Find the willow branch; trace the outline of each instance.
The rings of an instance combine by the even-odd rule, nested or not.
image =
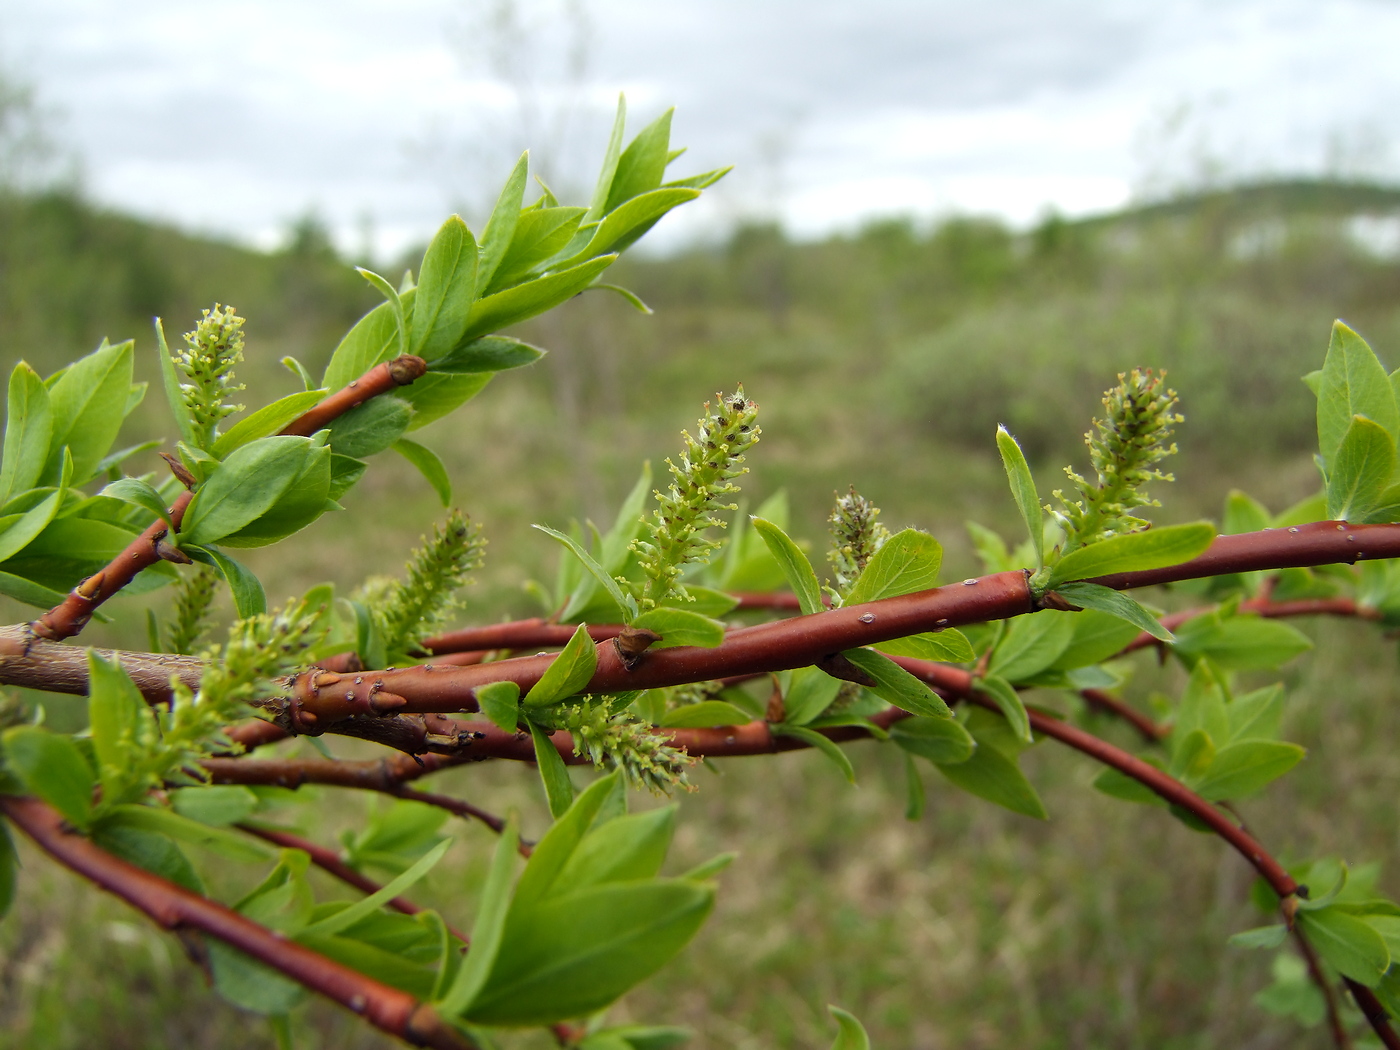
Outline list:
[[[1169,733],[1169,729],[1159,725],[1150,718],[1124,702],[1099,689],[1080,689],[1080,695],[1091,707],[1119,718],[1131,724],[1146,742],[1157,743]]]
[[[472,1050],[473,1046],[428,1005],[289,940],[227,908],[107,853],[88,839],[68,829],[58,812],[35,798],[0,796],[0,810],[39,846],[66,867],[146,914],[163,928],[174,931],[195,930],[213,936],[357,1014],[382,1031],[416,1045],[448,1050]]]
[[[1339,1050],[1350,1050],[1353,1044],[1340,1012],[1337,994],[1331,983],[1327,978],[1315,949],[1295,926],[1293,939],[1305,961],[1311,979],[1322,995],[1325,1003],[1328,1025],[1335,1043]]]
[[[169,531],[165,521],[157,519],[104,568],[79,583],[60,604],[29,625],[38,638],[60,641],[78,634],[88,622],[96,609],[132,581],[139,572],[157,563],[172,549],[161,543]],[[323,428],[336,418],[372,397],[411,383],[426,372],[426,363],[413,355],[403,356],[375,366],[340,391],[329,396],[282,429],[281,434],[308,436]],[[177,532],[194,493],[187,491],[181,493],[168,509],[171,525]]]

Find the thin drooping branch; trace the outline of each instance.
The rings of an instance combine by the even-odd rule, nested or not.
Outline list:
[[[1348,977],[1344,977],[1343,980],[1363,1014],[1388,1050],[1400,1050],[1400,1037],[1390,1023],[1390,1016],[1372,990],[1364,985]]]
[[[157,563],[175,550],[163,542],[168,531],[166,523],[158,518],[105,567],[79,583],[60,604],[28,625],[41,640],[60,641],[78,634],[89,621],[98,607],[129,584],[139,572]],[[337,418],[370,398],[415,381],[426,372],[426,362],[412,354],[403,356],[375,366],[341,390],[329,396],[280,431],[284,435],[310,436]],[[168,508],[171,525],[177,532],[194,493],[187,491],[181,493]]]
[[[1157,724],[1150,718],[1124,702],[1102,690],[1091,688],[1080,690],[1080,695],[1091,707],[1119,718],[1131,724],[1146,742],[1153,743],[1158,742],[1168,734],[1169,730]]]
[[[0,810],[39,846],[66,867],[136,908],[167,930],[191,930],[213,936],[366,1019],[382,1031],[413,1044],[445,1050],[473,1050],[474,1046],[438,1015],[432,1007],[289,940],[227,908],[107,853],[92,841],[68,829],[59,813],[38,799],[15,796],[0,796]]]
[[[1316,951],[1295,926],[1293,939],[1304,959],[1311,979],[1324,998],[1329,1028],[1336,1046],[1341,1050],[1351,1050],[1352,1041],[1342,1018],[1336,992],[1331,982],[1327,979]]]

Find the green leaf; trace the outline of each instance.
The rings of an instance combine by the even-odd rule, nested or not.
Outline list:
[[[353,458],[332,453],[331,458],[331,479],[327,494],[328,499],[339,500],[363,475],[367,466],[364,462]]]
[[[1400,416],[1388,376],[1369,346],[1353,331],[1340,321],[1334,323],[1318,389],[1317,423],[1320,453],[1329,473],[1333,472],[1335,459],[1355,416],[1364,416],[1387,432],[1393,445],[1400,430]]]
[[[516,731],[520,716],[520,688],[516,682],[502,681],[479,686],[474,689],[480,712],[490,721],[505,732],[512,733]]]
[[[937,632],[928,632],[877,643],[873,647],[886,654],[940,662],[967,662],[975,659],[976,655],[967,638],[957,629],[944,629]]]
[[[666,728],[705,728],[719,726],[743,725],[750,721],[749,716],[734,705],[724,701],[710,700],[683,706],[668,712],[660,720],[659,725]]]
[[[1172,633],[1138,602],[1124,593],[1100,585],[1079,581],[1060,585],[1055,592],[1070,603],[1086,610],[1091,609],[1114,616],[1162,641],[1170,642],[1174,640]]]
[[[7,515],[0,519],[0,562],[7,561],[23,551],[51,524],[66,494],[66,484],[61,486],[41,502],[23,514]],[[64,463],[72,463],[66,457]],[[63,481],[67,480],[66,472]]]
[[[781,527],[773,522],[753,515],[750,522],[782,569],[791,588],[797,596],[801,612],[807,616],[824,610],[820,589],[815,571],[807,557]]]
[[[303,466],[274,505],[248,524],[218,541],[223,545],[238,548],[250,548],[269,545],[301,530],[328,511],[342,508],[329,499],[332,451],[318,442],[324,439],[323,435],[306,440],[310,442]]]
[[[903,755],[906,775],[906,805],[905,818],[912,822],[921,819],[926,807],[926,792],[922,777],[911,753],[907,752]]]
[[[877,685],[868,688],[886,702],[914,714],[951,718],[951,712],[944,701],[923,682],[887,658],[869,649],[846,650],[842,655],[850,662],[873,678]]]
[[[271,854],[269,848],[257,840],[224,828],[217,827],[187,818],[171,810],[160,807],[135,804],[119,804],[108,809],[99,820],[104,827],[119,826],[165,835],[174,840],[205,849],[227,859],[252,863],[264,862]]]
[[[1264,530],[1271,526],[1271,516],[1265,506],[1239,489],[1232,489],[1227,496],[1222,521],[1222,534],[1240,534]]]
[[[528,174],[528,150],[518,159],[499,196],[482,234],[477,279],[479,287],[489,287],[493,277],[513,239],[521,214],[521,207]]]
[[[1075,614],[1053,610],[1044,610],[1033,614],[1014,618],[997,644],[988,666],[990,671],[1013,683],[1020,683],[1031,679],[1052,665],[1068,647],[1075,630]]]
[[[1228,740],[1232,743],[1253,739],[1271,740],[1277,737],[1283,710],[1284,691],[1282,683],[1275,684],[1235,698],[1227,707],[1229,734]]]
[[[70,824],[85,831],[92,819],[92,794],[97,778],[78,746],[71,738],[34,726],[20,726],[7,731],[2,735],[7,766],[21,781],[27,791],[38,796],[58,810]]]
[[[0,920],[3,920],[8,913],[14,901],[17,882],[18,859],[16,851],[5,821],[0,820]]]
[[[273,436],[245,445],[231,453],[203,482],[185,512],[180,537],[182,543],[205,545],[219,541],[252,523],[275,506],[307,467],[313,448],[309,437]]]
[[[608,251],[619,253],[638,239],[669,211],[700,196],[702,191],[688,188],[658,188],[634,198],[612,210],[592,231],[587,243],[572,255],[557,264],[563,266],[575,265]]]
[[[784,723],[773,726],[774,735],[791,737],[800,740],[819,751],[834,763],[850,784],[854,785],[856,781],[854,770],[847,755],[835,742],[820,732],[801,726]]]
[[[856,1017],[844,1010],[832,1005],[828,1005],[828,1010],[839,1026],[839,1032],[830,1050],[870,1050],[870,1041],[864,1028]]]
[[[1210,801],[1233,800],[1252,794],[1287,772],[1305,756],[1305,749],[1293,744],[1275,741],[1253,740],[1230,744],[1220,749],[1205,774],[1192,785],[1197,792]]]
[[[95,844],[118,857],[198,894],[205,894],[205,888],[186,855],[170,838],[165,835],[133,828],[99,822],[92,830],[91,837]]]
[[[0,593],[36,608],[51,609],[64,600],[64,594],[10,573],[0,572]]]
[[[330,424],[330,447],[334,453],[358,459],[366,458],[392,446],[410,426],[415,411],[408,401],[396,396],[385,394],[373,398],[346,412]]]
[[[890,737],[900,747],[911,754],[917,755],[937,764],[954,765],[970,759],[976,748],[976,743],[964,726],[955,719],[921,717],[917,716],[895,722],[890,728]]]
[[[714,892],[710,887],[685,880],[650,880],[639,882],[606,884],[557,897],[530,908],[512,907],[501,946],[487,983],[464,1013],[474,1023],[493,1025],[541,1025],[589,1014],[606,1006],[667,963],[695,934],[713,906]]]
[[[620,162],[626,117],[626,101],[624,95],[619,94],[618,104],[610,137],[588,212],[584,220],[590,222],[601,219],[607,212],[613,184]]]
[[[1204,656],[1225,670],[1241,670],[1273,669],[1312,648],[1312,642],[1298,630],[1285,623],[1252,615],[1241,615],[1223,618],[1208,614],[1189,621],[1178,629],[1173,648],[1190,666]]]
[[[519,285],[536,275],[546,262],[557,255],[574,237],[587,209],[572,207],[529,208],[519,214],[511,242],[489,284],[483,284],[485,296]]]
[[[984,741],[979,741],[979,745],[970,758],[955,764],[935,763],[942,774],[956,786],[977,796],[1020,814],[1039,819],[1049,818],[1037,793],[1021,771],[1015,761]]]
[[[205,785],[177,789],[169,792],[172,808],[179,815],[195,822],[221,827],[226,827],[244,820],[253,815],[259,805],[259,798],[249,788],[237,785]]]
[[[941,546],[932,536],[911,528],[891,536],[873,556],[845,599],[844,605],[849,606],[929,589],[935,586],[942,556]]]
[[[1137,626],[1116,616],[1093,609],[1086,609],[1073,617],[1074,633],[1070,643],[1047,669],[1064,671],[1096,665],[1120,653],[1125,646],[1138,636],[1139,630]]]
[[[164,333],[161,320],[158,316],[154,321],[157,346],[157,352],[165,395],[182,440],[188,445],[198,446],[199,436],[182,394],[180,379]]]
[[[1329,519],[1361,521],[1377,506],[1385,489],[1389,486],[1396,467],[1396,450],[1394,436],[1379,424],[1359,414],[1352,419],[1327,470],[1327,512]]]
[[[1227,943],[1234,947],[1249,949],[1272,949],[1281,946],[1286,939],[1289,931],[1287,925],[1276,924],[1236,933],[1229,938]]]
[[[407,306],[399,292],[382,276],[362,267],[356,267],[356,271],[369,283],[384,296],[394,321],[397,340],[395,347],[398,353],[392,356],[397,356],[408,352]]]
[[[648,879],[657,875],[665,860],[675,830],[676,808],[675,804],[636,814],[626,814],[603,822],[600,818],[579,845],[558,877],[558,883],[572,893],[591,886]]]
[[[795,669],[778,676],[782,687],[784,722],[789,725],[805,725],[821,715],[836,698],[842,683],[838,680],[814,667]]]
[[[569,641],[541,677],[525,696],[524,703],[527,707],[548,705],[579,693],[592,677],[596,669],[597,659],[597,648],[588,633],[586,624],[580,624]]]
[[[629,621],[637,616],[636,602],[631,595],[624,595],[615,578],[601,565],[573,538],[542,525],[536,524],[533,527],[550,536],[567,548],[613,599]]]
[[[239,618],[246,618],[266,612],[266,597],[260,581],[248,568],[216,548],[187,543],[181,547],[191,558],[218,569],[229,586]]]
[[[151,512],[156,518],[165,522],[168,530],[173,531],[171,520],[165,501],[153,486],[143,479],[126,477],[108,485],[101,490],[99,495],[120,500],[143,508]]]
[[[991,698],[1006,719],[1017,737],[1026,742],[1032,742],[1033,738],[1026,709],[1016,690],[1008,680],[994,673],[989,673],[975,680],[978,691]]]
[[[441,842],[406,870],[378,890],[330,916],[299,930],[298,936],[334,934],[340,933],[374,912],[389,901],[405,892],[424,877],[441,859],[451,844],[451,839]]]
[[[96,649],[88,649],[89,688],[88,705],[89,725],[100,779],[103,786],[103,806],[128,800],[120,790],[127,784],[126,770],[138,754],[138,732],[143,722],[149,722],[151,717],[143,697],[119,662],[106,660]],[[146,789],[146,784],[135,784],[142,794]]]
[[[287,355],[282,358],[280,363],[302,382],[304,391],[309,392],[317,389],[317,385],[309,372],[295,356]]]
[[[1173,775],[1189,783],[1194,783],[1203,777],[1214,761],[1216,754],[1216,749],[1212,737],[1204,729],[1195,729],[1183,733],[1179,726],[1173,734],[1173,755],[1170,770]]]
[[[578,795],[566,813],[556,821],[536,846],[516,889],[514,906],[521,909],[532,908],[552,895],[558,886],[566,893],[568,886],[561,883],[559,877],[593,823],[604,803],[619,788],[620,773],[614,772],[597,780]]]
[[[7,412],[2,459],[0,463],[0,506],[35,485],[42,473],[51,443],[54,421],[48,393],[41,378],[27,363],[21,361],[14,367],[9,380]]]
[[[1126,801],[1142,804],[1162,806],[1167,805],[1164,800],[1138,780],[1116,769],[1108,768],[1101,771],[1092,783],[1093,788],[1111,797]],[[1154,761],[1148,762],[1156,767],[1161,765]]]
[[[450,480],[440,458],[430,449],[422,445],[401,437],[391,447],[417,468],[434,489],[443,507],[450,507],[452,500],[452,492]]]
[[[477,300],[474,304],[462,339],[466,340],[493,333],[547,311],[577,294],[587,286],[616,259],[616,255],[603,255],[573,267],[561,270]]]
[[[535,751],[537,767],[546,792],[547,799],[552,817],[557,820],[567,812],[574,800],[574,789],[564,761],[552,741],[550,732],[527,719]]]
[[[996,440],[1013,497],[1025,523],[1036,557],[1036,569],[1044,564],[1044,529],[1042,508],[1034,480],[1025,457],[1018,444],[1004,426],[998,426]]]
[[[458,344],[477,291],[479,257],[477,244],[470,230],[460,216],[454,214],[445,221],[428,246],[421,264],[411,323],[409,352],[430,361],[447,354]]]
[[[670,158],[669,145],[671,126],[674,109],[668,109],[636,135],[619,157],[602,213],[607,215],[624,203],[659,186]]]
[[[514,338],[494,335],[482,337],[457,345],[442,357],[429,362],[428,371],[447,374],[463,374],[492,373],[532,364],[544,356],[545,351]]]
[[[654,645],[655,649],[680,646],[691,646],[713,648],[723,644],[725,628],[722,622],[689,610],[670,607],[658,607],[643,614],[631,622],[633,627],[650,630],[662,636],[662,640]]]
[[[1190,524],[1161,527],[1109,538],[1072,552],[1052,567],[1046,589],[1052,589],[1067,581],[1086,579],[1112,574],[1161,568],[1180,564],[1198,556],[1209,547],[1215,536],[1215,529],[1208,521]]]
[[[324,399],[327,393],[324,389],[309,389],[291,394],[263,407],[240,421],[216,439],[210,451],[217,459],[224,459],[233,451],[259,438],[274,435]]]
[[[481,903],[477,906],[476,919],[472,924],[471,949],[447,992],[437,1007],[450,1017],[461,1015],[481,992],[501,947],[501,942],[510,905],[510,883],[515,871],[515,854],[520,845],[520,832],[512,816],[496,844],[496,851],[491,858],[491,867],[481,892]]]
[[[63,449],[68,447],[73,459],[73,484],[82,485],[92,477],[98,464],[109,451],[119,431],[132,385],[133,343],[128,341],[115,346],[105,346],[70,365],[47,391],[53,415],[53,429],[46,462],[41,478],[54,484],[62,469]]]
[[[1304,910],[1298,913],[1296,920],[1309,942],[1327,962],[1344,975],[1368,987],[1375,987],[1390,964],[1390,954],[1382,937],[1363,920],[1335,908]]]

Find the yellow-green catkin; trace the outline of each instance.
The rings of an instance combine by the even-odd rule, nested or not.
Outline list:
[[[482,564],[485,542],[479,527],[461,511],[453,510],[443,525],[414,552],[406,566],[406,577],[383,589],[381,600],[373,605],[390,663],[402,662],[412,650],[441,627],[458,604],[456,596],[471,572]]]
[[[666,493],[656,492],[657,508],[644,527],[645,536],[635,541],[632,548],[639,553],[644,578],[640,587],[630,584],[643,612],[672,597],[689,597],[679,581],[685,565],[705,561],[720,544],[702,534],[707,527],[726,527],[718,512],[736,509],[737,504],[723,501],[740,490],[733,480],[748,472],[742,465],[747,451],[758,441],[757,406],[746,398],[741,385],[732,396],[718,395],[714,409],[707,402],[705,415],[698,423],[695,436],[683,432],[685,444],[678,462],[668,460],[672,481]]]
[[[1134,369],[1130,374],[1119,374],[1119,384],[1104,395],[1105,419],[1093,421],[1093,428],[1085,437],[1098,483],[1092,484],[1068,466],[1065,470],[1081,498],[1070,502],[1059,489],[1054,492],[1062,507],[1058,510],[1047,507],[1065,529],[1066,539],[1060,551],[1064,554],[1090,543],[1146,528],[1150,523],[1130,513],[1135,508],[1161,505],[1145,493],[1147,482],[1174,480],[1173,476],[1158,469],[1156,464],[1177,451],[1176,443],[1168,443],[1175,425],[1185,418],[1175,411],[1177,395],[1165,386],[1165,373]]]
[[[220,421],[229,415],[243,410],[243,405],[229,403],[229,398],[245,388],[234,382],[233,367],[243,360],[244,335],[243,330],[244,320],[232,306],[224,307],[216,303],[212,310],[205,309],[194,330],[183,335],[187,347],[173,354],[176,365],[189,382],[181,383],[181,392],[202,447],[206,448],[212,445]]]
[[[835,580],[835,586],[831,589],[835,598],[844,598],[864,570],[869,561],[889,537],[889,531],[877,521],[881,510],[851,487],[847,495],[837,495],[835,507],[828,518],[832,546],[827,555]]]

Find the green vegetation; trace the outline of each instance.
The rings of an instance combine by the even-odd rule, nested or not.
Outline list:
[[[1383,354],[1400,346],[1400,265],[1359,245],[1349,231],[1356,210],[1400,211],[1400,193],[1320,185],[1239,191],[1084,223],[1049,220],[1026,236],[980,220],[953,219],[926,230],[895,221],[815,244],[791,244],[772,228],[745,228],[723,246],[663,259],[625,258],[609,273],[657,311],[643,319],[614,297],[587,294],[512,331],[554,352],[428,432],[473,521],[453,520],[410,566],[430,587],[387,584],[360,594],[359,655],[400,658],[434,629],[479,557],[478,523],[492,544],[458,615],[468,622],[541,612],[524,583],[589,623],[715,612],[679,568],[710,552],[689,526],[707,525],[750,443],[751,402],[717,402],[722,461],[700,463],[711,434],[691,440],[654,524],[631,546],[650,475],[632,489],[637,460],[663,458],[696,402],[737,382],[763,406],[763,439],[741,497],[764,519],[715,557],[702,583],[742,591],[791,586],[815,612],[822,596],[807,555],[783,535],[821,538],[834,489],[831,598],[846,605],[907,592],[943,579],[1045,563],[1044,589],[1097,610],[1072,564],[1146,503],[1113,470],[1151,477],[1172,407],[1149,378],[1110,398],[1107,439],[1092,447],[1097,484],[1070,475],[1097,522],[1070,521],[1075,547],[1047,557],[1038,491],[1050,492],[1112,375],[1140,367],[1169,372],[1184,413],[1170,521],[1212,514],[1241,481],[1275,513],[1316,492],[1313,393],[1295,378],[1317,368],[1328,323],[1341,314]],[[689,779],[669,868],[684,872],[729,848],[743,856],[715,898],[704,875],[656,878],[676,813],[661,807],[611,821],[650,821],[635,875],[693,931],[713,903],[716,915],[688,950],[611,1017],[692,1025],[696,1047],[825,1046],[832,1039],[824,1002],[855,1005],[876,1046],[1298,1045],[1297,1017],[1327,1046],[1311,990],[1285,961],[1223,949],[1220,931],[1255,927],[1246,868],[1166,817],[1084,791],[1095,771],[1079,760],[1032,746],[1017,686],[1057,687],[1094,667],[1066,612],[1041,612],[1004,630],[944,631],[889,654],[963,661],[988,650],[977,680],[1004,712],[948,722],[927,688],[902,700],[921,715],[896,733],[898,745],[1004,809],[905,776],[866,743],[846,748],[857,791],[808,753],[690,770],[606,697],[564,704],[594,670],[585,632],[535,689],[481,701],[492,722],[532,730],[549,796],[503,762],[448,773],[440,782],[473,798],[507,799],[528,828],[593,819],[616,777],[575,795],[567,770],[546,768],[543,730],[571,728],[591,758],[659,787]],[[249,318],[239,380],[291,394],[303,385],[277,363],[290,354],[320,375],[340,333],[381,299],[306,229],[288,251],[267,257],[96,212],[70,196],[0,200],[0,344],[48,373],[105,337],[138,333],[136,376],[159,388],[148,317],[186,318],[217,299]],[[1310,749],[1316,756],[1247,808],[1249,826],[1288,859],[1341,855],[1380,862],[1351,876],[1368,894],[1397,896],[1394,653],[1368,635],[1323,623],[1318,648],[1283,671],[1294,693],[1265,734],[1248,736],[1240,706],[1269,707],[1259,672],[1299,656],[1307,642],[1294,634],[1251,639],[1268,657],[1228,664],[1222,639],[1248,620],[1230,609],[1177,635],[1181,663],[1137,670],[1127,695],[1163,716],[1177,694],[1203,713],[1168,743],[1172,771],[1216,799],[1249,793],[1213,765],[1231,747],[1253,747],[1282,772]],[[101,1029],[112,1046],[245,1046],[261,1036],[199,989],[199,977],[130,913],[47,872],[28,850],[17,911],[0,931],[0,1046],[83,1046]],[[345,594],[369,572],[391,572],[443,501],[436,481],[375,462],[341,501],[353,512],[309,525],[310,548],[247,550],[247,563],[281,595],[331,580]],[[1351,460],[1394,451],[1394,426],[1354,424],[1350,413],[1324,448],[1330,506],[1388,521],[1389,488]],[[344,828],[347,852],[400,877],[435,847],[438,824],[394,843],[391,811],[350,800],[316,814],[315,837]],[[449,922],[486,914],[509,874],[512,828],[497,847],[483,828],[465,832],[472,856],[428,874],[420,892],[451,903]],[[814,744],[812,727],[867,715],[859,690],[785,670],[774,731]],[[526,992],[466,964],[441,993],[485,1024],[537,1018]],[[554,547],[524,525],[583,517],[607,524],[620,502],[634,509],[590,546],[623,601],[571,561],[555,576]],[[603,880],[584,894],[544,886],[505,923],[540,927],[568,908],[608,907],[615,887]],[[211,573],[186,575],[168,649],[190,651],[200,633]],[[245,622],[228,644],[242,652],[258,630],[309,645],[324,624],[295,609]],[[312,1007],[308,1043],[378,1046],[377,1037],[329,1008]],[[1036,472],[1010,502],[992,437],[1003,422]],[[97,770],[122,801],[175,760],[151,750],[149,766]],[[423,349],[403,319],[408,290],[387,285],[378,336]],[[665,718],[686,707],[755,701],[695,692],[637,699]],[[1138,460],[1114,450],[1113,418],[1151,414]],[[141,623],[128,616],[89,629],[93,642],[146,648]],[[1182,586],[1172,603],[1254,593],[1258,578]],[[1227,506],[1227,531],[1262,529],[1275,515],[1237,496]],[[139,703],[103,663],[93,665],[117,721]],[[969,516],[1031,542],[1021,561],[985,531],[961,539]],[[165,412],[141,408],[130,437],[177,437]],[[862,648],[850,654],[886,694],[908,686],[882,676],[883,657]],[[287,668],[248,662],[218,703]],[[84,704],[48,698],[49,725],[78,729]],[[1321,573],[1283,578],[1301,597],[1335,593]],[[334,456],[371,439],[378,424],[330,434]],[[299,916],[298,936],[332,938],[326,912]],[[1127,727],[1088,712],[1091,728],[1134,748]],[[298,437],[296,477],[310,476],[320,446]],[[249,900],[306,878],[285,864]],[[203,526],[220,543],[257,521]],[[1379,608],[1395,581],[1366,576]],[[153,452],[136,452],[127,472],[157,468]],[[487,922],[471,931],[480,944],[503,934]],[[104,818],[75,795],[78,822]],[[559,1020],[607,1001],[562,1005]],[[222,870],[209,877],[221,892],[238,881]],[[337,755],[382,755],[336,741]],[[215,514],[191,503],[192,529]],[[664,533],[679,507],[687,531]],[[1321,896],[1331,871],[1308,874]]]

